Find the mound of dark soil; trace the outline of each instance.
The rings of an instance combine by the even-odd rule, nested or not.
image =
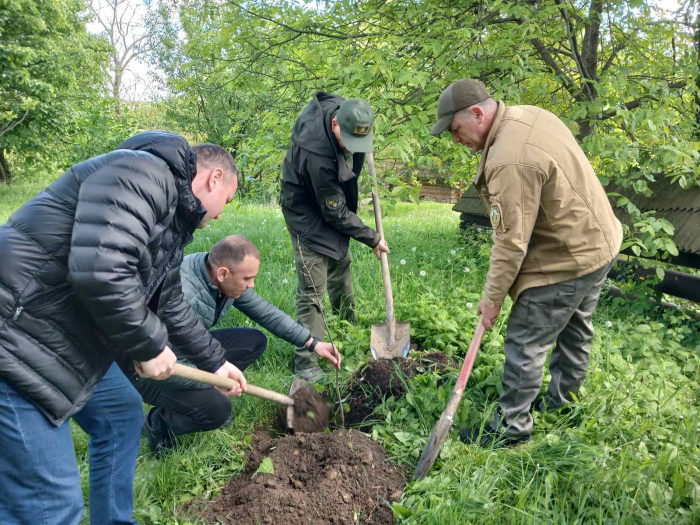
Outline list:
[[[346,417],[346,424],[352,426],[367,424],[359,428],[366,431],[371,425],[371,414],[384,398],[392,396],[397,400],[403,398],[406,393],[406,381],[416,375],[437,369],[441,373],[451,366],[451,360],[447,355],[435,352],[414,358],[405,358],[397,357],[389,360],[383,359],[369,361],[354,374],[347,400],[350,410]]]
[[[388,462],[382,446],[354,430],[338,430],[332,433],[297,434],[275,439],[265,432],[256,433],[252,442],[253,451],[245,474],[233,480],[223,488],[219,495],[202,510],[206,503],[198,502],[189,509],[207,523],[237,524],[314,525],[362,523],[382,525],[395,523],[389,502],[399,500],[406,481],[406,471],[400,467]],[[266,456],[271,459],[275,474],[254,474]]]

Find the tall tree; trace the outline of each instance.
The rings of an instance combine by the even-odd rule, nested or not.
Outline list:
[[[28,151],[43,149],[48,136],[58,134],[63,124],[72,119],[85,103],[86,97],[94,97],[99,94],[103,71],[102,62],[106,50],[99,40],[87,34],[82,14],[86,7],[81,0],[6,0],[0,3],[0,108],[0,182],[8,181],[12,174],[7,152],[12,150],[24,156]]]
[[[121,98],[125,95],[125,73],[129,72],[133,61],[145,56],[149,51],[150,27],[144,23],[146,15],[146,5],[140,0],[93,0],[89,8],[102,30],[102,34],[110,44],[111,56],[110,68],[111,86],[111,92],[118,115],[122,112]],[[136,82],[145,82],[145,80],[137,78]]]
[[[688,118],[693,104],[692,73],[697,56],[687,24],[680,14],[670,18],[650,0],[523,0],[488,0],[380,2],[373,0],[342,0],[318,6],[283,2],[230,0],[225,4],[207,0],[182,1],[167,41],[174,47],[162,56],[181,100],[197,105],[202,115],[218,116],[218,128],[225,126],[218,101],[245,100],[247,104],[230,106],[226,117],[232,122],[255,122],[242,146],[254,170],[275,171],[269,157],[274,150],[277,166],[281,161],[291,119],[316,88],[369,99],[377,111],[376,132],[379,158],[402,168],[404,173],[427,169],[449,172],[465,178],[473,174],[474,160],[462,149],[448,147],[427,135],[439,93],[450,81],[470,75],[484,79],[496,96],[510,103],[532,103],[554,111],[569,124],[594,163],[602,179],[618,179],[646,192],[646,181],[663,172],[688,185],[700,175],[694,172],[699,159],[692,142]],[[181,30],[187,36],[182,42],[171,37]],[[206,117],[199,121],[202,130],[210,129]]]

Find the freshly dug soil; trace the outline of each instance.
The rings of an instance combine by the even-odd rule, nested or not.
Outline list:
[[[381,446],[356,430],[338,430],[332,433],[297,434],[274,439],[266,432],[256,433],[251,444],[253,451],[245,474],[231,481],[211,503],[199,502],[190,506],[190,511],[198,515],[207,523],[236,524],[315,525],[363,523],[381,525],[394,524],[393,513],[386,502],[398,501],[408,476],[404,469],[387,461],[385,452]],[[266,456],[272,460],[274,474],[254,474]]]
[[[294,431],[303,433],[322,432],[329,426],[329,418],[330,414],[329,407],[318,393],[310,389],[302,388],[297,391],[291,396],[295,403],[294,408]]]
[[[406,358],[396,357],[389,360],[385,359],[373,360],[367,363],[354,374],[347,400],[350,410],[346,417],[346,424],[350,426],[356,426],[360,425],[359,429],[367,431],[373,422],[371,415],[376,406],[380,404],[385,397],[393,396],[397,400],[403,398],[406,392],[405,382],[416,375],[437,369],[441,373],[451,366],[451,360],[447,355],[436,352],[414,358]]]

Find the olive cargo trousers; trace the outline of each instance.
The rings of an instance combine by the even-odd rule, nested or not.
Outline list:
[[[296,294],[296,315],[299,323],[311,331],[311,335],[321,340],[326,340],[324,323],[321,310],[324,297],[327,289],[333,312],[352,322],[356,322],[355,301],[353,293],[351,264],[352,260],[349,249],[345,258],[337,260],[312,250],[292,236],[292,240],[298,283]],[[305,347],[297,347],[295,351],[295,372],[318,366],[317,354]]]
[[[594,331],[591,319],[598,303],[599,296],[607,274],[614,264],[614,260],[608,264],[589,274],[568,281],[528,289],[521,294],[511,311],[508,322],[505,349],[506,358],[499,404],[490,425],[492,429],[504,431],[508,436],[528,436],[532,431],[531,406],[540,392],[543,378],[543,369],[548,351],[556,343],[549,362],[551,379],[543,405],[551,411],[573,401],[572,394],[577,395],[586,376]]]

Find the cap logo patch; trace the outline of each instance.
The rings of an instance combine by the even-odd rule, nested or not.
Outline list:
[[[355,125],[354,133],[360,135],[366,135],[369,133],[370,127],[368,126],[357,125],[356,127]]]

